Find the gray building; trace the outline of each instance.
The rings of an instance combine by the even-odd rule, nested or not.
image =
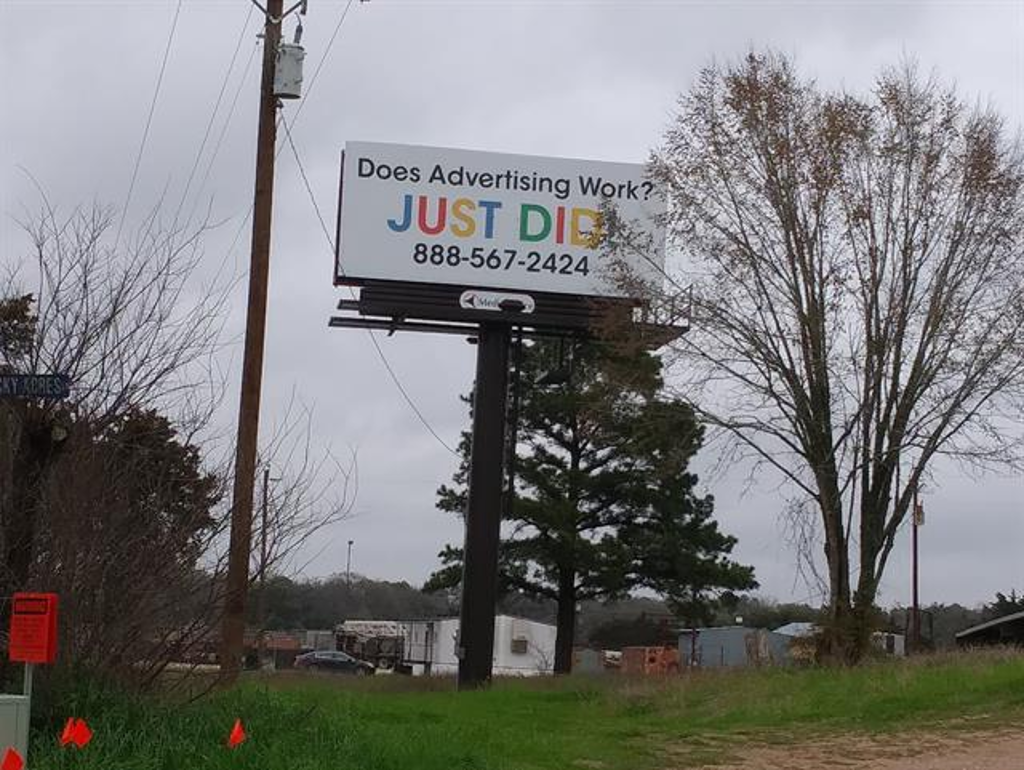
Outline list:
[[[789,646],[790,638],[770,631],[741,626],[682,629],[679,639],[679,658],[681,667],[709,668],[784,664],[790,661]]]
[[[959,647],[967,647],[989,645],[1024,645],[1024,612],[1017,612],[988,621],[956,633],[956,641]]]
[[[775,629],[774,633],[782,635],[790,639],[810,643],[810,646],[802,645],[802,649],[812,656],[806,660],[813,660],[813,644],[814,638],[821,630],[817,624],[806,622],[794,622]],[[890,655],[901,657],[906,655],[905,635],[886,631],[874,631],[871,636],[872,645],[880,652]],[[793,646],[791,641],[789,650],[793,653]]]

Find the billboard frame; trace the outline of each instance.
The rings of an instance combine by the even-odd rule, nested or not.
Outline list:
[[[489,685],[491,679],[501,520],[507,504],[504,480],[508,475],[508,490],[514,487],[514,449],[508,451],[508,435],[515,436],[515,408],[510,409],[510,381],[519,377],[510,373],[511,349],[524,338],[592,338],[608,314],[622,313],[639,332],[643,345],[655,349],[686,332],[689,326],[648,324],[635,316],[645,305],[637,298],[497,287],[480,284],[414,281],[345,276],[341,265],[341,233],[344,196],[344,150],[342,154],[334,250],[333,284],[358,289],[358,298],[339,300],[337,308],[350,314],[330,317],[331,328],[358,328],[371,331],[461,334],[476,344],[476,376],[472,414],[472,436],[468,483],[460,622],[458,688],[473,689]],[[488,294],[484,303],[467,302],[466,293]],[[512,403],[519,401],[515,390]]]
[[[640,298],[610,293],[585,293],[561,291],[548,291],[525,287],[500,287],[483,280],[470,282],[445,280],[435,281],[353,275],[346,275],[342,259],[342,232],[345,195],[345,175],[346,149],[342,149],[340,156],[338,186],[338,200],[334,238],[334,259],[332,281],[334,285],[352,287],[402,285],[408,286],[437,287],[441,293],[452,287],[502,293],[515,293],[563,298],[564,304],[571,304],[567,298],[574,298],[578,308],[576,312],[585,311],[593,302],[604,306],[617,305],[629,305],[638,306],[642,304]],[[445,152],[470,152],[515,158],[532,157],[509,153],[486,153],[482,151],[420,145],[400,145],[393,146]],[[610,165],[643,165],[639,164],[615,164],[605,161],[588,161],[581,159],[553,157],[538,158],[548,161],[585,164],[589,162]],[[657,272],[664,273],[663,265],[651,262]]]

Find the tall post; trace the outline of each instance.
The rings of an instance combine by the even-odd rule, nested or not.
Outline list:
[[[264,469],[262,482],[261,519],[261,533],[259,574],[258,615],[260,624],[258,640],[258,655],[261,666],[265,651],[266,613],[266,577],[268,553],[267,542],[268,504],[270,476],[270,470],[269,466]]]
[[[466,520],[459,646],[459,689],[469,689],[484,686],[491,680],[493,660],[494,626],[498,581],[498,554],[501,518],[510,335],[510,327],[504,323],[481,323],[478,339],[477,364],[473,406],[472,442],[469,475],[469,493]]]
[[[354,541],[350,539],[348,543],[346,569],[346,585],[351,585],[351,565],[352,549]]]
[[[919,652],[921,647],[920,624],[919,595],[918,546],[918,532],[920,525],[920,518],[921,514],[918,496],[918,487],[915,482],[913,497],[912,536],[912,608],[911,647],[913,652]]]
[[[21,536],[25,528],[24,518],[30,515],[15,493],[15,482],[19,480],[18,463],[19,447],[22,441],[24,405],[0,399],[0,527],[5,533],[5,548],[2,554],[4,571],[13,581],[7,585],[0,583],[0,591],[11,593],[16,590],[22,590],[25,586],[14,579],[16,571],[15,565],[31,552],[31,542],[25,542]],[[4,610],[0,628],[7,628],[7,616]],[[0,659],[0,671],[4,669],[5,660]],[[26,480],[21,479],[23,487]]]
[[[276,98],[273,91],[278,45],[280,40],[283,0],[268,0],[265,24],[254,196],[248,303],[236,449],[228,567],[220,660],[223,681],[230,682],[237,678],[244,649],[245,612],[249,580],[253,502],[263,365],[270,252],[276,131]]]

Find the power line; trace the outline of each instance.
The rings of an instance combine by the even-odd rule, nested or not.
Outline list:
[[[371,330],[366,330],[369,337],[380,359],[392,380],[408,405],[422,424],[438,443],[451,453],[458,456],[457,452],[440,436],[423,414],[412,398],[387,358],[376,337]],[[315,212],[325,239],[333,256],[336,252],[335,245],[324,219],[292,136],[288,121],[282,116],[281,121],[284,127],[287,140],[295,159],[306,190]]]
[[[325,49],[323,54],[316,63],[316,67],[305,88],[305,92],[302,99],[296,107],[295,113],[292,117],[292,127],[298,121],[299,115],[309,98],[309,95],[316,83],[316,79],[324,68],[324,63],[331,52],[331,48],[334,44],[343,25],[354,0],[348,0],[340,15]],[[321,226],[327,235],[328,242],[332,244],[331,251],[334,251],[333,240],[324,222],[324,218],[319,211],[319,207],[316,203],[316,199],[312,194],[312,190],[309,186],[309,180],[305,178],[305,173],[303,170],[302,175],[306,183],[306,188],[315,209],[317,218],[321,221]],[[231,243],[230,251],[233,251],[241,233],[241,228]],[[295,161],[301,165],[294,143],[292,145],[292,151],[295,155]],[[285,150],[285,145],[278,147],[278,152],[275,157],[280,157]],[[290,142],[292,138],[289,126],[286,123],[285,130],[288,134],[288,138]],[[249,212],[243,220],[243,227],[252,213],[251,206]]]
[[[299,101],[292,118],[292,126],[294,126],[305,105],[323,67],[334,43],[349,12],[354,0],[348,0],[334,28],[323,53],[318,62],[316,67],[305,88],[305,92],[301,101]],[[285,150],[283,146],[278,149],[278,155]]]
[[[122,209],[121,216],[114,244],[115,250],[120,238],[136,182],[141,162],[147,142],[152,121],[162,84],[182,5],[183,0],[178,0],[162,59],[142,138],[135,162],[125,203]]]
[[[254,10],[254,6],[250,5],[241,29],[232,55],[220,87],[217,97],[198,150],[173,219],[176,223],[187,198],[193,180],[197,171],[222,102],[225,91],[227,86]]]
[[[331,35],[326,46],[323,54],[319,60],[306,88],[303,100],[298,105],[292,120],[293,125],[297,120],[314,87],[334,43],[349,12],[353,4],[354,0],[348,0]]]
[[[281,122],[285,129],[287,141],[290,146],[306,190],[314,209],[322,231],[333,254],[336,251],[334,241],[330,234],[311,186],[293,139],[288,121],[282,113]]]
[[[335,26],[322,55],[307,85],[305,85],[305,92],[301,101],[300,100],[291,119],[293,128],[314,86],[328,56],[331,48],[337,37],[352,5],[355,0],[348,0]],[[283,145],[277,149],[277,158],[285,150]]]
[[[278,113],[278,120],[284,126],[287,142],[291,149],[304,185],[331,254],[335,255],[335,245],[307,175],[292,135],[291,128],[294,124],[313,87],[346,18],[354,0],[349,0],[335,26],[324,53],[321,57],[306,89],[305,97],[296,110],[290,125],[283,113]],[[407,404],[424,427],[439,444],[454,455],[459,455],[437,432],[423,414],[409,393],[391,364],[372,331],[367,330],[371,343],[394,384]],[[251,206],[239,227],[228,251],[228,255],[233,251],[252,212]],[[283,146],[278,149],[278,153],[284,150]]]
[[[224,122],[219,133],[202,178],[196,193],[196,199],[189,214],[190,221],[198,205],[199,195],[205,187],[213,168],[215,162],[232,120],[238,100],[247,81],[247,77],[259,46],[255,44],[251,49],[230,105]]]
[[[218,277],[220,272],[224,267],[238,244],[249,220],[253,213],[254,208],[254,204],[250,202],[249,206],[237,229],[230,245],[226,251],[224,257],[218,270]],[[280,112],[277,116],[277,123],[280,124],[282,117]],[[283,146],[276,151],[275,159],[279,156]]]
[[[407,391],[389,362],[374,334],[371,330],[366,330],[369,337],[380,358],[383,365],[406,402],[423,425],[438,443],[455,456],[459,456],[458,452],[454,449],[440,436],[423,415]]]

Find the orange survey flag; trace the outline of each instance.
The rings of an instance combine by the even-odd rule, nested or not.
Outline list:
[[[0,766],[0,770],[21,770],[24,766],[24,760],[16,750],[12,748],[7,748]]]
[[[229,748],[234,748],[246,740],[246,735],[240,719],[237,719],[229,735],[227,743]]]
[[[74,743],[77,748],[81,749],[90,742],[93,734],[84,719],[69,718],[66,723],[60,737],[60,742],[62,746],[66,746],[70,743]]]
[[[75,719],[70,717],[69,717],[64,727],[60,739],[61,746],[65,746],[71,742],[75,724]]]

